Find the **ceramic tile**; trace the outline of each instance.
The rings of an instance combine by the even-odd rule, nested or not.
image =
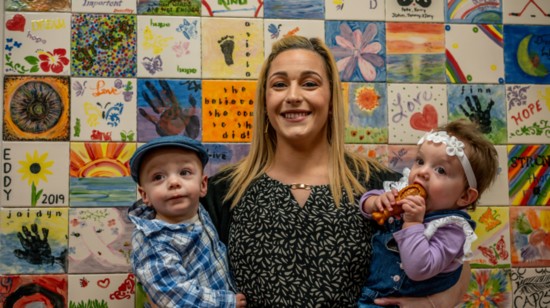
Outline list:
[[[505,43],[503,48],[507,51],[504,55],[504,62],[506,70],[506,82],[509,84],[550,84],[550,55],[549,57],[550,41],[546,38],[550,37],[550,29],[547,25],[543,26],[509,25],[504,25],[504,31]]]
[[[7,11],[18,11],[41,12],[52,12],[56,11],[59,12],[64,11],[71,12],[71,0],[59,0],[57,1],[45,0],[29,1],[11,0],[6,0],[3,8]]]
[[[238,1],[230,1],[208,0],[201,1],[202,5],[202,16],[217,17],[250,17],[254,18],[263,17],[264,4],[264,0]]]
[[[243,79],[250,79],[257,78],[261,66],[264,59],[263,44],[263,21],[258,19],[230,18],[202,18],[202,32],[209,35],[202,37],[202,50],[209,51],[202,54],[202,78],[228,79],[232,78]]]
[[[196,78],[201,76],[201,35],[200,18],[194,17],[138,16],[138,24],[137,28],[138,38],[138,77],[154,77],[158,78],[165,77]]]
[[[256,85],[256,81],[222,80],[204,80],[203,83],[203,142],[250,142],[252,133],[253,107],[255,97]]]
[[[518,85],[506,85],[506,94],[508,109],[508,143],[536,143],[546,144],[550,143],[550,85],[523,84]]]
[[[472,245],[472,250],[473,254],[470,260],[470,264],[472,268],[506,268],[510,267],[510,249],[509,216],[508,208],[504,207],[483,207],[479,206],[474,212],[468,212],[476,223],[476,227],[475,232],[477,236],[477,240]]]
[[[108,142],[71,142],[70,147],[70,172],[69,198],[71,207],[99,207],[122,206],[129,206],[135,201],[137,187],[130,175],[129,165],[129,161],[136,148],[136,143]]]
[[[397,172],[403,173],[404,168],[411,168],[415,160],[418,148],[417,145],[388,145],[388,167]]]
[[[134,307],[135,289],[135,278],[133,274],[129,273],[123,273],[117,274],[110,273],[106,274],[82,274],[68,275],[69,293],[69,307],[98,307],[123,308]]]
[[[72,60],[71,72],[73,76],[92,77],[115,77],[119,78],[136,76],[136,42],[136,16],[123,14],[73,14],[71,21],[71,52]]]
[[[4,53],[4,67],[3,72],[6,74],[21,75],[19,74],[32,75],[70,75],[70,70],[71,56],[69,52],[70,48],[70,13],[25,13],[5,12],[5,25],[4,34],[5,38]]]
[[[131,243],[131,236],[134,226],[129,220],[126,207],[120,208],[71,208],[69,211],[69,236],[68,273],[106,273],[127,272],[131,271],[130,261]]]
[[[43,144],[32,142],[4,142],[2,146],[3,169],[2,196],[0,200],[2,205],[7,207],[12,206],[48,207],[55,206],[65,206],[69,205],[68,182],[68,174],[69,142],[50,142]]]
[[[348,115],[346,124],[345,143],[387,143],[388,139],[388,132],[386,83],[348,83],[348,93],[349,101],[347,111]]]
[[[550,270],[547,268],[513,268],[511,274],[511,279],[513,284],[514,308],[543,308],[547,307],[550,300],[550,293],[546,287],[546,283],[550,278]]]
[[[399,84],[388,84],[388,111],[389,133],[389,143],[394,144],[416,144],[421,137],[427,132],[438,127],[447,122],[446,85]]]
[[[386,77],[385,56],[385,46],[386,36],[384,23],[380,22],[338,21],[325,21],[325,40],[327,45],[331,50],[337,63],[341,81],[367,82],[376,81],[385,81]],[[362,49],[362,54],[358,54],[354,50]]]
[[[146,0],[137,0],[137,11],[139,15],[160,15],[183,16],[201,16],[201,0],[192,0],[170,1]]]
[[[495,144],[505,144],[507,140],[506,110],[505,99],[505,89],[504,85],[477,84],[467,85],[463,85],[452,84],[447,86],[449,121],[463,118],[468,119],[479,124],[481,129],[485,136]]]
[[[509,188],[508,181],[508,168],[507,145],[495,145],[498,155],[498,160],[499,164],[498,173],[496,178],[492,185],[485,191],[479,200],[479,205],[505,206],[509,205],[508,188]]]
[[[4,83],[3,126],[3,141],[29,140],[36,141],[69,141],[69,77],[23,76],[13,77],[5,76]]]
[[[0,208],[0,245],[0,273],[11,274],[55,274],[66,273],[68,226],[67,228],[68,208]]]
[[[271,52],[273,43],[277,40],[290,35],[301,35],[301,36],[318,38],[324,41],[325,29],[324,22],[320,20],[307,20],[285,19],[264,19],[264,56],[267,58]]]
[[[491,83],[500,84],[504,83],[504,62],[503,47],[504,43],[503,36],[502,25],[498,24],[482,24],[470,25],[448,24],[445,26],[446,68],[447,81],[450,83]],[[477,44],[468,44],[473,41]]]
[[[250,147],[249,143],[205,143],[204,145],[208,153],[209,157],[209,161],[204,170],[205,174],[209,177],[217,173],[221,168],[230,164],[236,163],[247,155],[249,151]]]
[[[397,23],[386,23],[386,41],[387,63],[386,67],[387,73],[387,81],[398,83],[445,83],[445,33],[443,24]]]
[[[94,78],[71,78],[71,141],[136,141],[136,97],[134,89],[136,88],[136,79]]]
[[[201,115],[202,111],[201,100],[201,80],[161,79],[138,79],[137,90],[137,104],[138,108],[137,125],[138,141],[145,142],[160,136],[173,135],[181,134],[197,140],[201,140]]]
[[[389,162],[388,151],[388,146],[385,144],[345,144],[345,148],[350,151],[356,153],[360,154],[366,157],[377,160],[377,161],[386,166],[387,166]]]
[[[548,167],[548,159],[550,156],[550,145],[544,144],[539,145],[532,144],[530,145],[508,145],[508,169],[510,205],[550,205],[550,170]]]
[[[458,307],[468,308],[479,307],[487,307],[510,308],[513,302],[512,289],[510,270],[506,269],[472,269],[472,276],[466,293],[463,298],[464,304]]]
[[[514,267],[542,267],[550,265],[550,246],[548,242],[548,231],[547,227],[550,222],[550,208],[542,207],[510,207],[511,260]]]
[[[475,24],[479,23],[500,24],[502,23],[502,0],[489,0],[485,1],[471,0],[447,0],[445,7],[445,21],[452,23],[466,23]]]
[[[104,13],[127,14],[131,14],[136,12],[136,0],[120,0],[112,1],[84,0],[75,0],[72,4],[72,12],[87,13]]]
[[[278,0],[272,0],[266,1],[264,0],[264,14],[265,18],[272,18],[281,19],[285,18],[290,19],[324,19],[324,10],[325,0],[302,0],[298,1]]]
[[[0,275],[0,294],[3,294],[0,298],[0,306],[5,307],[67,307],[68,294],[68,280],[66,275]]]
[[[386,1],[386,20],[394,22],[396,21],[403,22],[444,22],[444,1],[418,0],[403,0],[401,1]]]
[[[330,20],[360,20],[381,21],[385,21],[385,6],[386,0],[325,0],[325,19]]]
[[[508,24],[534,24],[547,25],[550,19],[550,2],[545,0],[501,0],[503,4],[503,23]]]

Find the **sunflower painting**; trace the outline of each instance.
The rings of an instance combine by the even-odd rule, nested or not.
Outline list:
[[[130,175],[129,161],[136,148],[136,143],[120,143],[114,142],[106,143],[102,142],[90,143],[85,143],[75,142],[70,144],[70,179],[69,190],[71,206],[97,206],[101,207],[116,206],[128,206],[136,200],[137,192],[137,188]]]
[[[6,77],[4,83],[3,140],[6,141],[29,140],[54,141],[69,141],[69,79],[66,77]]]

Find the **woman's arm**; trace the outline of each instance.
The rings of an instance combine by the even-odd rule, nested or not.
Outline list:
[[[454,307],[458,305],[462,302],[464,294],[466,293],[470,281],[471,273],[469,262],[464,262],[460,278],[458,282],[451,288],[439,293],[431,295],[428,297],[418,297],[386,298],[376,299],[375,303],[382,306],[393,305],[398,305],[402,308],[423,308]]]

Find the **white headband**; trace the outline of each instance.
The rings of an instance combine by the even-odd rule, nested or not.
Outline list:
[[[471,188],[477,189],[477,183],[474,172],[468,159],[464,151],[464,143],[453,136],[449,136],[446,131],[441,131],[433,132],[434,131],[427,133],[418,141],[418,145],[420,145],[425,141],[430,141],[434,143],[443,143],[447,145],[446,151],[447,155],[452,156],[456,156],[459,160],[464,170],[468,183]]]

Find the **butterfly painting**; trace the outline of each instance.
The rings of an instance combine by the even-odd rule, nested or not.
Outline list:
[[[487,208],[487,210],[483,213],[479,219],[479,222],[485,225],[485,229],[486,231],[490,231],[502,223],[499,219],[499,215],[496,210],[492,210],[491,208]]]
[[[272,39],[276,39],[279,37],[280,33],[280,29],[282,25],[280,24],[277,25],[277,26],[274,24],[269,24],[268,26],[268,30]]]
[[[143,46],[145,50],[152,50],[154,55],[160,55],[168,45],[171,40],[173,40],[173,37],[165,37],[161,35],[155,35],[149,26],[146,26],[143,33]]]
[[[172,48],[178,58],[184,55],[186,55],[190,53],[189,46],[190,46],[190,42],[188,41],[182,42],[184,41],[179,41],[172,46]]]
[[[488,247],[480,245],[478,248],[481,252],[489,261],[493,265],[497,265],[499,260],[505,260],[508,258],[509,254],[506,248],[506,244],[504,240],[504,236],[502,234],[501,237],[497,242],[492,245],[488,246]]]
[[[153,75],[157,72],[162,71],[163,63],[162,59],[161,59],[160,55],[158,55],[152,58],[148,57],[144,57],[141,63],[148,72],[152,75]]]
[[[185,38],[189,40],[197,38],[198,34],[197,26],[198,22],[198,20],[194,20],[193,22],[190,22],[186,19],[184,19],[183,23],[179,25],[176,29],[177,32],[181,32],[184,36]]]
[[[87,81],[85,81],[82,83],[78,81],[77,80],[74,84],[73,82],[73,89],[75,93],[76,96],[80,96],[84,95],[85,89],[86,89],[86,85]]]
[[[128,132],[123,130],[123,131],[120,132],[121,138],[121,140],[125,142],[129,142],[134,141],[135,133],[134,131],[128,131]]]
[[[84,105],[85,113],[87,116],[87,122],[90,127],[95,127],[98,125],[100,120],[106,121],[107,125],[114,127],[118,126],[120,122],[120,115],[122,114],[124,107],[123,103],[119,102],[111,106],[110,102],[105,103],[105,106],[97,101],[95,105],[89,102],[85,102]]]

